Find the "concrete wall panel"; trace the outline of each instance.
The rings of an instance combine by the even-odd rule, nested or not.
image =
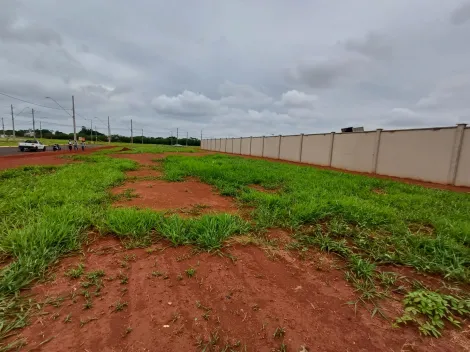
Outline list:
[[[428,130],[420,130],[386,131],[382,132],[378,157],[377,173],[386,175],[417,179],[440,183],[447,183],[447,180],[453,147],[456,129],[430,129]]]
[[[233,141],[233,149],[232,153],[236,154],[240,154],[240,148],[241,142],[241,138],[235,138]]]
[[[461,186],[470,186],[470,128],[466,128],[464,132],[462,147],[460,155],[460,159],[457,171],[456,182],[455,184]]]
[[[272,136],[268,137],[265,137],[264,153],[264,157],[277,159],[278,158],[279,146],[279,136]]]
[[[221,140],[219,138],[217,139],[216,140],[215,149],[216,151],[220,151],[221,144]]]
[[[301,135],[297,135],[295,136],[286,136],[281,138],[280,159],[284,160],[295,161],[300,161],[300,149]]]
[[[255,156],[262,156],[263,142],[263,137],[253,137],[252,141],[251,154]]]
[[[369,172],[373,172],[373,156],[376,136],[376,132],[362,133],[355,133],[335,134],[332,158],[332,167],[355,171]]]
[[[246,138],[242,138],[241,150],[241,154],[244,155],[250,155],[250,137],[244,137]]]
[[[232,153],[233,139],[231,138],[229,139],[227,139],[226,150],[227,153]]]
[[[305,135],[303,139],[302,158],[302,162],[307,163],[319,165],[329,165],[329,155],[330,151],[332,134],[323,134],[321,135]]]
[[[219,151],[224,152],[226,151],[226,146],[227,140],[225,137],[223,140],[222,138],[221,145],[221,150]]]

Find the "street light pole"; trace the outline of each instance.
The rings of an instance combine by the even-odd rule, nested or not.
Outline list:
[[[53,101],[68,114],[71,116],[72,116],[73,122],[74,140],[75,141],[77,141],[76,127],[75,112],[74,96],[72,96],[72,110],[73,114],[72,115],[64,108],[54,99],[50,97],[45,97],[46,99],[50,99]]]
[[[34,109],[32,109],[32,114],[33,130],[33,138],[35,138],[35,124],[34,113]]]
[[[13,139],[15,139],[15,130],[14,119],[13,106],[11,103],[11,109],[12,125],[12,129]]]
[[[72,115],[73,121],[74,138],[74,141],[77,141],[76,127],[75,112],[74,96],[72,96],[72,107],[73,117]]]
[[[108,143],[112,142],[111,141],[111,137],[110,126],[109,115],[108,118]]]

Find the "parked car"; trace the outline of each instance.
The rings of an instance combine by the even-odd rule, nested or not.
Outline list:
[[[24,142],[20,142],[18,145],[19,149],[21,152],[26,151],[46,151],[47,146],[43,144],[39,141],[35,140],[27,140]]]

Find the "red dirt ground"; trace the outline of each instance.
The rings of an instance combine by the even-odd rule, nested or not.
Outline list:
[[[210,212],[220,212],[233,213],[238,210],[230,198],[221,196],[212,191],[212,187],[195,180],[191,180],[171,183],[160,180],[148,180],[144,181],[128,182],[120,186],[113,189],[112,193],[116,195],[123,193],[126,189],[132,189],[133,193],[138,195],[138,197],[129,199],[123,199],[115,203],[116,206],[135,207],[152,209],[157,211],[164,210],[189,210],[196,207],[199,212],[207,213]]]
[[[157,171],[158,170],[146,169],[141,169],[139,170],[135,170],[126,172],[126,174],[127,176],[132,178],[137,177],[135,178],[153,177],[157,177],[161,176],[161,172]]]
[[[32,293],[37,299],[60,296],[65,298],[59,308],[47,304],[41,314],[32,318],[32,324],[20,333],[29,342],[23,350],[56,352],[63,351],[202,351],[211,335],[219,339],[205,351],[223,351],[230,344],[234,351],[275,351],[283,342],[289,351],[463,351],[470,341],[469,332],[446,329],[441,339],[422,338],[415,327],[392,328],[391,323],[377,317],[371,318],[370,313],[360,306],[355,314],[354,307],[345,303],[358,297],[345,281],[343,271],[334,268],[339,264],[336,258],[322,253],[312,252],[309,258],[301,261],[289,252],[269,259],[259,247],[234,245],[228,249],[231,257],[205,253],[196,254],[188,247],[173,248],[161,243],[154,245],[151,250],[138,249],[125,251],[118,241],[108,236],[83,249],[83,255],[63,259],[52,271],[57,279],[34,286]],[[87,271],[103,269],[106,274],[100,296],[91,298],[94,307],[85,310],[80,282],[86,278],[75,280],[64,276],[65,270],[84,262]],[[400,304],[384,302],[383,310],[392,318],[399,314]],[[284,328],[285,336],[276,339],[273,335],[278,326]],[[118,300],[128,305],[121,311],[114,311]],[[184,271],[190,268],[196,269],[194,277],[188,277]],[[128,284],[120,284],[119,274],[128,276]],[[71,313],[71,322],[65,323],[64,318]]]
[[[231,198],[221,196],[213,191],[211,186],[193,179],[182,182],[174,182],[170,183],[162,180],[140,180],[138,178],[161,175],[158,171],[147,169],[158,164],[151,160],[161,159],[169,155],[201,155],[201,153],[181,153],[149,154],[143,153],[141,154],[113,154],[112,157],[125,158],[131,159],[139,163],[144,167],[138,170],[127,172],[128,177],[137,177],[137,180],[131,180],[122,185],[115,188],[111,191],[114,195],[118,195],[130,189],[137,197],[129,199],[122,199],[115,203],[115,206],[134,207],[151,209],[159,211],[164,210],[168,210],[177,212],[187,215],[195,215],[218,212],[233,213],[237,212],[237,208]]]
[[[296,253],[282,249],[291,240],[288,232],[274,228],[259,240],[260,246],[238,244],[254,242],[246,236],[230,240],[231,246],[224,249],[225,255],[194,252],[190,247],[171,247],[162,241],[147,249],[125,250],[117,239],[110,237],[102,238],[83,248],[80,255],[64,258],[50,272],[50,281],[34,285],[30,292],[39,302],[59,296],[64,298],[57,306],[49,304],[31,318],[31,325],[20,332],[28,344],[22,349],[32,351],[130,351],[202,351],[206,347],[205,351],[277,351],[283,342],[289,351],[470,351],[470,325],[461,331],[448,329],[440,339],[422,338],[415,327],[392,328],[391,322],[402,313],[401,296],[380,302],[383,312],[389,317],[388,321],[376,316],[372,318],[369,311],[359,305],[356,312],[347,302],[357,300],[358,296],[344,278],[343,263],[336,257],[314,251],[303,252],[301,261]],[[117,188],[116,193],[132,187],[141,197],[123,203],[141,205],[146,203],[157,210],[208,203],[215,210],[227,212],[235,209],[229,198],[213,194],[210,186],[192,180],[171,184],[158,180],[146,181],[137,179],[157,171],[143,169],[127,174],[137,180]],[[87,271],[104,269],[103,288],[97,296],[93,295],[95,288],[88,288],[93,306],[85,310],[82,283],[87,279],[73,280],[63,274],[80,263],[84,263]],[[156,164],[151,161],[165,155],[145,154],[121,154],[116,157],[133,159],[148,167]],[[279,326],[286,330],[283,337],[275,338],[274,333]],[[185,271],[191,268],[195,269],[195,277],[188,277]],[[116,311],[117,302],[125,303],[121,311]],[[70,313],[71,322],[64,322]],[[212,336],[213,345],[208,344]]]
[[[103,149],[107,149],[110,147],[99,147],[101,148],[86,149],[83,153],[81,150],[76,152],[70,152],[67,150],[63,150],[55,152],[51,151],[47,152],[27,153],[18,155],[13,155],[0,157],[0,170],[22,166],[31,165],[57,165],[64,164],[72,162],[72,160],[61,158],[58,157],[62,155],[77,154],[79,155],[84,154],[90,154],[99,150]]]

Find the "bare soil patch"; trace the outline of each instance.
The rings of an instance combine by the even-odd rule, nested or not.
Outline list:
[[[166,156],[164,155],[166,154],[156,154],[144,153],[140,153],[138,154],[110,154],[109,156],[111,157],[123,159],[130,159],[135,161],[144,166],[156,165],[157,164],[151,160],[160,159]]]
[[[129,199],[123,199],[114,204],[118,206],[146,208],[159,211],[164,210],[173,210],[177,212],[190,213],[196,207],[199,213],[221,212],[232,213],[236,212],[237,208],[231,198],[218,195],[213,191],[211,186],[195,180],[189,180],[182,182],[168,182],[160,180],[155,180],[139,181],[130,183],[128,182],[112,190],[113,195],[118,195],[131,188],[137,197]]]
[[[107,149],[110,147],[102,147],[98,148],[87,149],[84,151],[75,151],[71,152],[67,150],[63,150],[55,152],[45,152],[27,153],[18,155],[10,156],[0,157],[0,170],[5,169],[12,168],[29,165],[59,165],[74,162],[73,160],[62,158],[59,156],[68,155],[77,155],[90,154],[102,149]]]
[[[163,174],[159,171],[151,169],[141,169],[139,170],[135,170],[126,172],[126,175],[129,177],[143,178],[148,177],[158,177],[162,175]]]
[[[388,193],[385,192],[385,190],[378,188],[376,188],[372,190],[375,193],[380,195],[384,195]]]
[[[230,257],[204,253],[195,254],[189,247],[169,248],[163,243],[157,244],[146,250],[140,249],[125,251],[118,241],[111,238],[104,238],[83,249],[83,255],[63,259],[53,271],[56,280],[35,285],[31,292],[36,299],[41,300],[63,297],[44,308],[41,314],[32,317],[32,324],[20,333],[29,342],[22,350],[45,351],[200,351],[222,351],[229,346],[235,351],[275,351],[284,343],[290,351],[324,351],[464,351],[469,338],[467,332],[455,330],[446,331],[441,339],[422,338],[414,327],[392,328],[391,322],[377,317],[372,318],[369,312],[359,307],[356,313],[346,302],[355,299],[356,295],[343,278],[343,272],[330,266],[320,265],[320,261],[332,262],[331,256],[321,253],[303,261],[295,258],[270,260],[259,247],[238,245],[230,248]],[[99,296],[94,296],[90,287],[92,306],[84,310],[86,301],[81,284],[87,278],[73,279],[64,276],[64,272],[80,263],[85,264],[85,272],[102,269],[105,273]],[[397,313],[396,304],[385,304],[384,310],[392,317]],[[283,336],[273,337],[277,328],[283,328]],[[195,269],[191,278],[185,273],[189,269]]]
[[[265,193],[277,193],[278,191],[278,189],[268,189],[260,185],[250,185],[249,188]]]

